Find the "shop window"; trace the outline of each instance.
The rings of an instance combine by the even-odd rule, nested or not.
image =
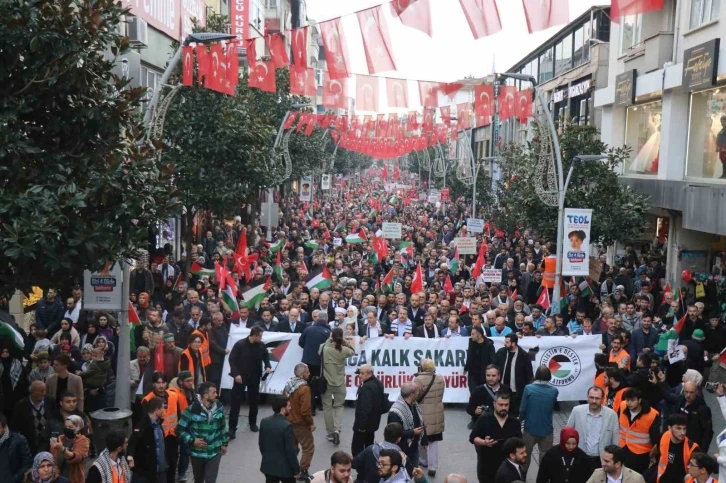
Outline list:
[[[538,63],[538,59],[535,58],[531,63],[530,61],[530,72],[532,76],[536,79],[538,79],[539,75]]]
[[[572,35],[569,35],[556,45],[555,52],[555,76],[556,76],[572,68]]]
[[[689,24],[691,29],[695,28],[701,25],[712,21],[718,19],[720,7],[720,0],[691,0],[690,22]]]
[[[726,92],[722,89],[717,89],[693,93],[691,97],[686,175],[690,177],[707,178],[726,178]]]
[[[635,15],[629,15],[621,18],[620,35],[620,55],[625,54],[634,47],[640,44],[642,32],[642,14]]]
[[[554,70],[553,59],[553,50],[551,47],[540,56],[540,74],[539,79],[540,83],[544,82],[548,80],[552,79]]]
[[[626,174],[656,175],[658,170],[662,115],[662,101],[629,107],[627,111],[626,124],[626,145],[631,148],[631,158],[625,163],[624,170]]]

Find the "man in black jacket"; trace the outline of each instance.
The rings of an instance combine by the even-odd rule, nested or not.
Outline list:
[[[504,452],[504,442],[508,439],[513,437],[522,438],[520,420],[512,417],[510,412],[511,402],[509,395],[501,392],[495,397],[494,410],[491,414],[486,414],[478,419],[469,437],[470,442],[475,445],[477,456],[477,475],[480,482],[492,482],[501,463],[506,460],[507,456]]]
[[[533,372],[532,365],[528,352],[518,347],[518,336],[513,333],[505,336],[504,347],[498,350],[495,357],[496,363],[500,368],[502,376],[501,380],[503,384],[511,389],[511,399],[512,403],[509,409],[510,414],[517,417],[520,402],[524,387],[533,380]]]
[[[378,461],[380,453],[383,449],[393,449],[401,451],[398,445],[403,429],[399,423],[390,423],[385,426],[383,435],[384,442],[374,443],[355,455],[352,466],[357,472],[357,483],[378,483],[380,479],[378,467]],[[407,458],[405,465],[408,473],[412,475],[413,467],[411,460]]]
[[[468,373],[468,383],[470,394],[476,388],[485,383],[486,377],[486,368],[491,364],[495,362],[495,352],[493,343],[485,336],[484,329],[480,326],[472,326],[470,339],[464,371]]]
[[[295,475],[301,473],[297,456],[297,445],[291,424],[287,421],[286,417],[290,410],[289,400],[283,396],[272,401],[273,415],[263,419],[260,424],[259,447],[262,457],[260,471],[266,476],[266,483],[295,483]]]
[[[506,440],[503,446],[503,451],[508,458],[500,464],[495,477],[495,483],[511,483],[515,481],[526,481],[526,473],[524,466],[527,460],[526,444],[524,440],[517,437]]]
[[[375,433],[379,428],[382,414],[388,411],[388,401],[384,391],[383,383],[374,376],[373,367],[369,364],[361,366],[358,370],[362,383],[358,390],[355,411],[355,417],[353,426],[352,453],[356,457],[364,448],[373,444]]]
[[[488,414],[492,412],[495,397],[500,391],[509,392],[509,388],[500,384],[501,376],[499,367],[495,364],[491,364],[486,367],[486,382],[474,389],[471,393],[468,405],[467,404],[466,412],[472,416],[472,420],[467,428],[472,429],[477,419],[483,414]]]
[[[33,456],[29,449],[26,439],[20,434],[10,431],[6,417],[0,412],[0,439],[5,440],[0,446],[0,474],[6,475],[3,480],[12,483],[20,483],[24,481],[25,474],[31,467],[33,463]]]
[[[24,435],[31,452],[35,454],[41,451],[49,451],[50,445],[50,427],[53,421],[58,417],[57,403],[53,398],[46,396],[46,385],[40,381],[34,381],[30,386],[29,396],[22,399],[14,406],[11,424],[13,431]]]
[[[263,330],[259,327],[252,327],[248,337],[240,340],[235,343],[229,356],[230,374],[234,379],[234,384],[232,390],[232,401],[229,416],[229,438],[234,440],[238,423],[241,401],[246,388],[248,392],[249,414],[249,425],[252,432],[258,432],[257,419],[259,400],[259,388],[264,364],[264,373],[271,373],[271,368],[268,350],[261,341]]]
[[[168,461],[157,461],[157,448],[165,448],[163,429],[161,425],[164,412],[164,399],[155,396],[146,404],[145,409],[146,414],[139,425],[135,428],[129,441],[128,450],[128,455],[132,458],[134,475],[147,483],[165,483],[167,479],[166,473],[169,468]]]

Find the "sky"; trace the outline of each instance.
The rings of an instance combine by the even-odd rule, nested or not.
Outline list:
[[[402,25],[400,21],[391,17],[389,10],[385,8],[397,71],[377,74],[382,76],[443,82],[449,82],[469,76],[484,77],[493,71],[504,72],[560,30],[563,26],[556,27],[532,34],[528,33],[522,2],[518,0],[496,0],[503,28],[497,34],[478,40],[474,40],[458,0],[430,0],[432,12],[433,32],[432,38],[419,31]],[[306,0],[308,18],[319,22],[341,16],[349,54],[349,68],[352,73],[367,74],[360,27],[354,12],[381,4],[382,0]],[[610,0],[569,0],[570,20],[574,19],[594,5],[609,5]]]

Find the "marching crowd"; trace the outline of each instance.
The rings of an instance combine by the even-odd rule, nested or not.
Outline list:
[[[360,177],[352,185],[309,203],[290,197],[281,200],[280,224],[267,242],[257,220],[245,227],[237,220],[201,219],[195,227],[197,240],[189,254],[193,275],[184,281],[180,264],[167,246],[137,262],[130,279],[131,299],[139,323],[132,326],[130,381],[117,381],[119,326],[115,314],[83,310],[83,291],[77,286],[65,300],[52,288],[36,306],[35,319],[22,347],[7,338],[0,339],[0,472],[12,481],[75,483],[186,482],[190,466],[195,483],[216,481],[222,457],[236,437],[242,403],[247,401],[249,430],[259,432],[260,470],[268,483],[301,480],[321,483],[429,481],[436,477],[445,443],[444,381],[432,359],[422,359],[415,376],[400,386],[400,398],[390,401],[371,364],[361,364],[353,428],[341,427],[346,404],[345,361],[356,352],[349,339],[357,335],[360,348],[371,338],[470,338],[465,368],[469,387],[470,441],[477,459],[476,475],[446,474],[444,481],[502,483],[525,481],[537,446],[536,483],[708,483],[726,480],[726,430],[716,437],[720,454],[708,454],[715,431],[703,391],[712,390],[725,413],[726,327],[713,290],[697,291],[691,282],[672,291],[666,283],[660,248],[638,255],[630,248],[611,265],[601,256],[601,279],[565,279],[563,303],[553,303],[555,247],[524,227],[506,234],[487,224],[484,233],[472,233],[465,224],[471,213],[462,199],[442,205],[420,202],[414,190],[395,187],[392,194],[373,181]],[[602,352],[595,356],[597,376],[554,443],[553,413],[558,409],[558,394],[549,367],[533,368],[534,354],[518,346],[522,338],[600,336]],[[273,369],[263,338],[264,332],[298,333],[303,355],[281,396],[267,396],[274,414],[258,421],[260,386]],[[129,390],[133,402],[132,433],[111,430],[102,442],[93,437],[89,413],[112,405],[116,391]],[[323,412],[330,468],[311,468],[314,453],[322,447],[314,436],[317,410]],[[463,235],[476,238],[477,255],[460,255],[452,242]],[[403,224],[401,240],[383,239],[379,231],[383,222]],[[250,331],[228,350],[229,332],[233,325]],[[233,388],[222,391],[223,366],[228,355]],[[351,452],[339,449],[342,431],[352,431]],[[500,269],[501,279],[493,283],[481,274],[487,269]],[[491,338],[501,338],[504,346],[496,351]]]

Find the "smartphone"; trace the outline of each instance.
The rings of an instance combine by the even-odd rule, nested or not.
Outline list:
[[[715,382],[707,382],[705,385],[705,389],[710,392],[715,392],[717,388],[719,383]]]
[[[51,434],[51,438],[58,439],[59,437],[59,432],[52,432]]]

